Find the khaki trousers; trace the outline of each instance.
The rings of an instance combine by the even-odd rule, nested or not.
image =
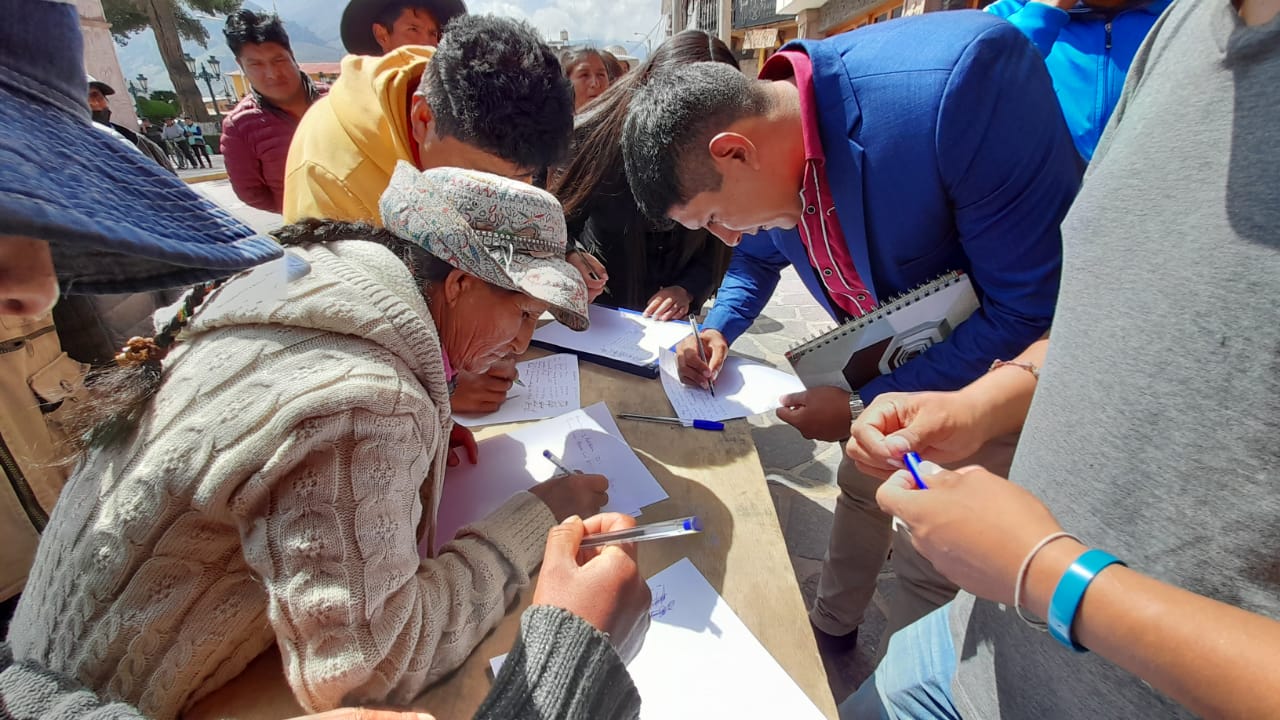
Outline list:
[[[907,535],[891,531],[891,517],[881,511],[875,500],[875,493],[883,480],[862,474],[847,457],[842,459],[838,472],[838,482],[841,492],[836,504],[833,527],[810,618],[814,626],[831,635],[843,635],[854,631],[862,621],[876,588],[877,579],[891,547],[893,568],[897,579],[897,589],[890,598],[886,631],[880,642],[881,655],[892,634],[951,600],[959,589],[939,573],[913,547]],[[1007,477],[1019,434],[1013,434],[990,441],[971,457],[949,465],[956,468],[974,464],[981,465],[994,473]]]

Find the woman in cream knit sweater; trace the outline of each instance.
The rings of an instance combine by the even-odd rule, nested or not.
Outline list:
[[[169,718],[233,677],[272,644],[279,645],[287,678],[299,702],[311,712],[359,702],[405,703],[465,659],[539,563],[548,531],[563,516],[592,514],[605,503],[607,482],[599,476],[564,477],[515,496],[487,518],[466,528],[435,558],[419,559],[419,542],[430,538],[449,446],[449,378],[454,369],[480,372],[505,355],[524,352],[537,317],[545,310],[576,329],[586,327],[586,290],[577,271],[564,261],[564,218],[553,198],[524,184],[451,168],[421,173],[402,165],[382,201],[387,232],[314,223],[282,234],[287,256],[190,295],[178,315],[185,333],[160,364],[175,323],[153,343],[131,343],[129,358],[160,376],[158,389],[127,424],[91,449],[68,484],[50,520],[9,636],[15,661],[31,661],[73,677],[107,698],[132,703],[150,718]]]

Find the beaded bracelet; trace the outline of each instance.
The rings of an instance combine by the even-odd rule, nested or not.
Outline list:
[[[1039,368],[1033,364],[1028,362],[1009,361],[997,359],[993,361],[988,370],[990,372],[1001,367],[1010,366],[1023,369],[1030,373],[1034,378],[1038,380],[1040,376]]]
[[[1058,539],[1071,538],[1084,545],[1085,543],[1073,534],[1064,531],[1060,531],[1049,535],[1034,546],[1021,564],[1015,583],[1014,604],[1015,610],[1019,618],[1030,627],[1042,632],[1046,631],[1049,623],[1029,618],[1023,613],[1022,604],[1022,593],[1027,572],[1032,561],[1039,552],[1050,543]]]

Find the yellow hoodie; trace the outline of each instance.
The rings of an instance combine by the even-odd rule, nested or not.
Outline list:
[[[428,47],[406,46],[380,57],[349,55],[343,59],[341,74],[327,96],[316,102],[303,117],[291,142],[286,167],[283,215],[286,223],[308,218],[371,222],[381,227],[378,204],[399,159],[416,164],[407,104],[435,50]]]

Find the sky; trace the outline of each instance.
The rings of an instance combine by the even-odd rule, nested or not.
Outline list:
[[[632,56],[643,57],[647,55],[646,35],[654,48],[662,41],[663,30],[659,27],[661,0],[465,0],[471,13],[489,13],[526,19],[549,40],[559,39],[561,30],[568,30],[571,43],[589,42],[600,47],[621,44]],[[289,29],[295,53],[301,62],[337,61],[343,53],[338,35],[338,19],[348,0],[246,0],[246,7],[264,10],[277,9]],[[131,78],[140,73],[148,76],[152,90],[167,90],[172,88],[150,30],[145,30],[116,49],[125,77]],[[222,19],[209,17],[205,23],[211,34],[208,48],[202,48],[194,43],[184,42],[184,49],[194,57],[203,59],[212,54],[217,56],[225,69],[235,69],[234,59],[221,37]]]
[[[572,41],[592,40],[601,45],[622,44],[634,55],[636,49],[644,47],[643,37],[648,35],[654,46],[661,42],[661,32],[657,27],[660,16],[660,0],[469,0],[468,7],[471,12],[490,13],[524,18],[540,30],[549,39],[559,38],[560,29],[568,29]]]

